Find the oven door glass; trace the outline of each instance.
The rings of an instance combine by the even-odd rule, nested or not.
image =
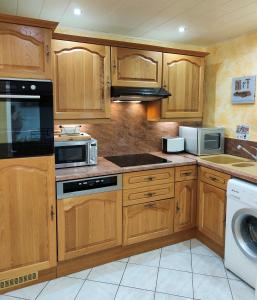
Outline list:
[[[211,133],[207,134],[208,133],[204,134],[204,149],[207,150],[219,150],[221,147],[221,134],[219,133]]]
[[[55,160],[57,167],[74,166],[86,165],[88,155],[87,146],[84,144],[80,145],[76,145],[60,146],[55,147]]]
[[[16,96],[2,97],[0,99],[0,158],[20,157],[33,156],[52,154],[54,149],[53,148],[53,113],[51,96]]]

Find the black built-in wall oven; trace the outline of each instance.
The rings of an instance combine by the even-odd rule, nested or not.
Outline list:
[[[11,79],[9,78],[0,78],[0,158],[9,158],[50,155],[54,153],[53,117],[53,93],[52,82],[48,80]]]

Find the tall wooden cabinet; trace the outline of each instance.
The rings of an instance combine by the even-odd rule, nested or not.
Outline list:
[[[51,43],[52,31],[51,29],[28,26],[6,23],[0,22],[0,77],[5,77],[51,79]]]
[[[53,66],[54,81],[55,117],[56,120],[73,120],[96,119],[104,119],[110,117],[110,89],[111,85],[110,78],[110,46],[97,45],[65,41],[53,40],[52,44]]]
[[[0,167],[0,261],[0,279],[7,279],[50,268],[56,265],[56,222],[55,189],[54,156],[43,157],[11,159],[1,160]]]
[[[91,253],[121,245],[122,241],[122,191],[114,191],[108,192],[98,193],[77,197],[58,200],[58,257],[60,261],[73,258]]]
[[[128,48],[112,47],[111,50],[111,55],[112,85],[115,86],[142,87],[149,87],[156,88],[161,87],[162,81],[162,53],[160,52],[132,49]]]

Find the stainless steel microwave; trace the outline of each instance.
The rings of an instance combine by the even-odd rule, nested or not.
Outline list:
[[[192,154],[199,155],[205,155],[220,154],[224,153],[224,127],[211,128],[195,127],[179,126],[179,136],[185,138],[185,151]]]
[[[69,141],[55,141],[55,164],[57,169],[62,168],[84,166],[97,165],[97,142],[94,138],[89,140]]]

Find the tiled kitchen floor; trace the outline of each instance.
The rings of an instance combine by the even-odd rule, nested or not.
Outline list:
[[[60,278],[8,293],[4,296],[0,296],[0,300],[24,299],[33,300],[136,300],[187,300],[191,299],[212,300],[254,300],[254,290],[244,283],[234,275],[224,268],[223,260],[196,239],[184,242],[117,261],[86,270]]]

